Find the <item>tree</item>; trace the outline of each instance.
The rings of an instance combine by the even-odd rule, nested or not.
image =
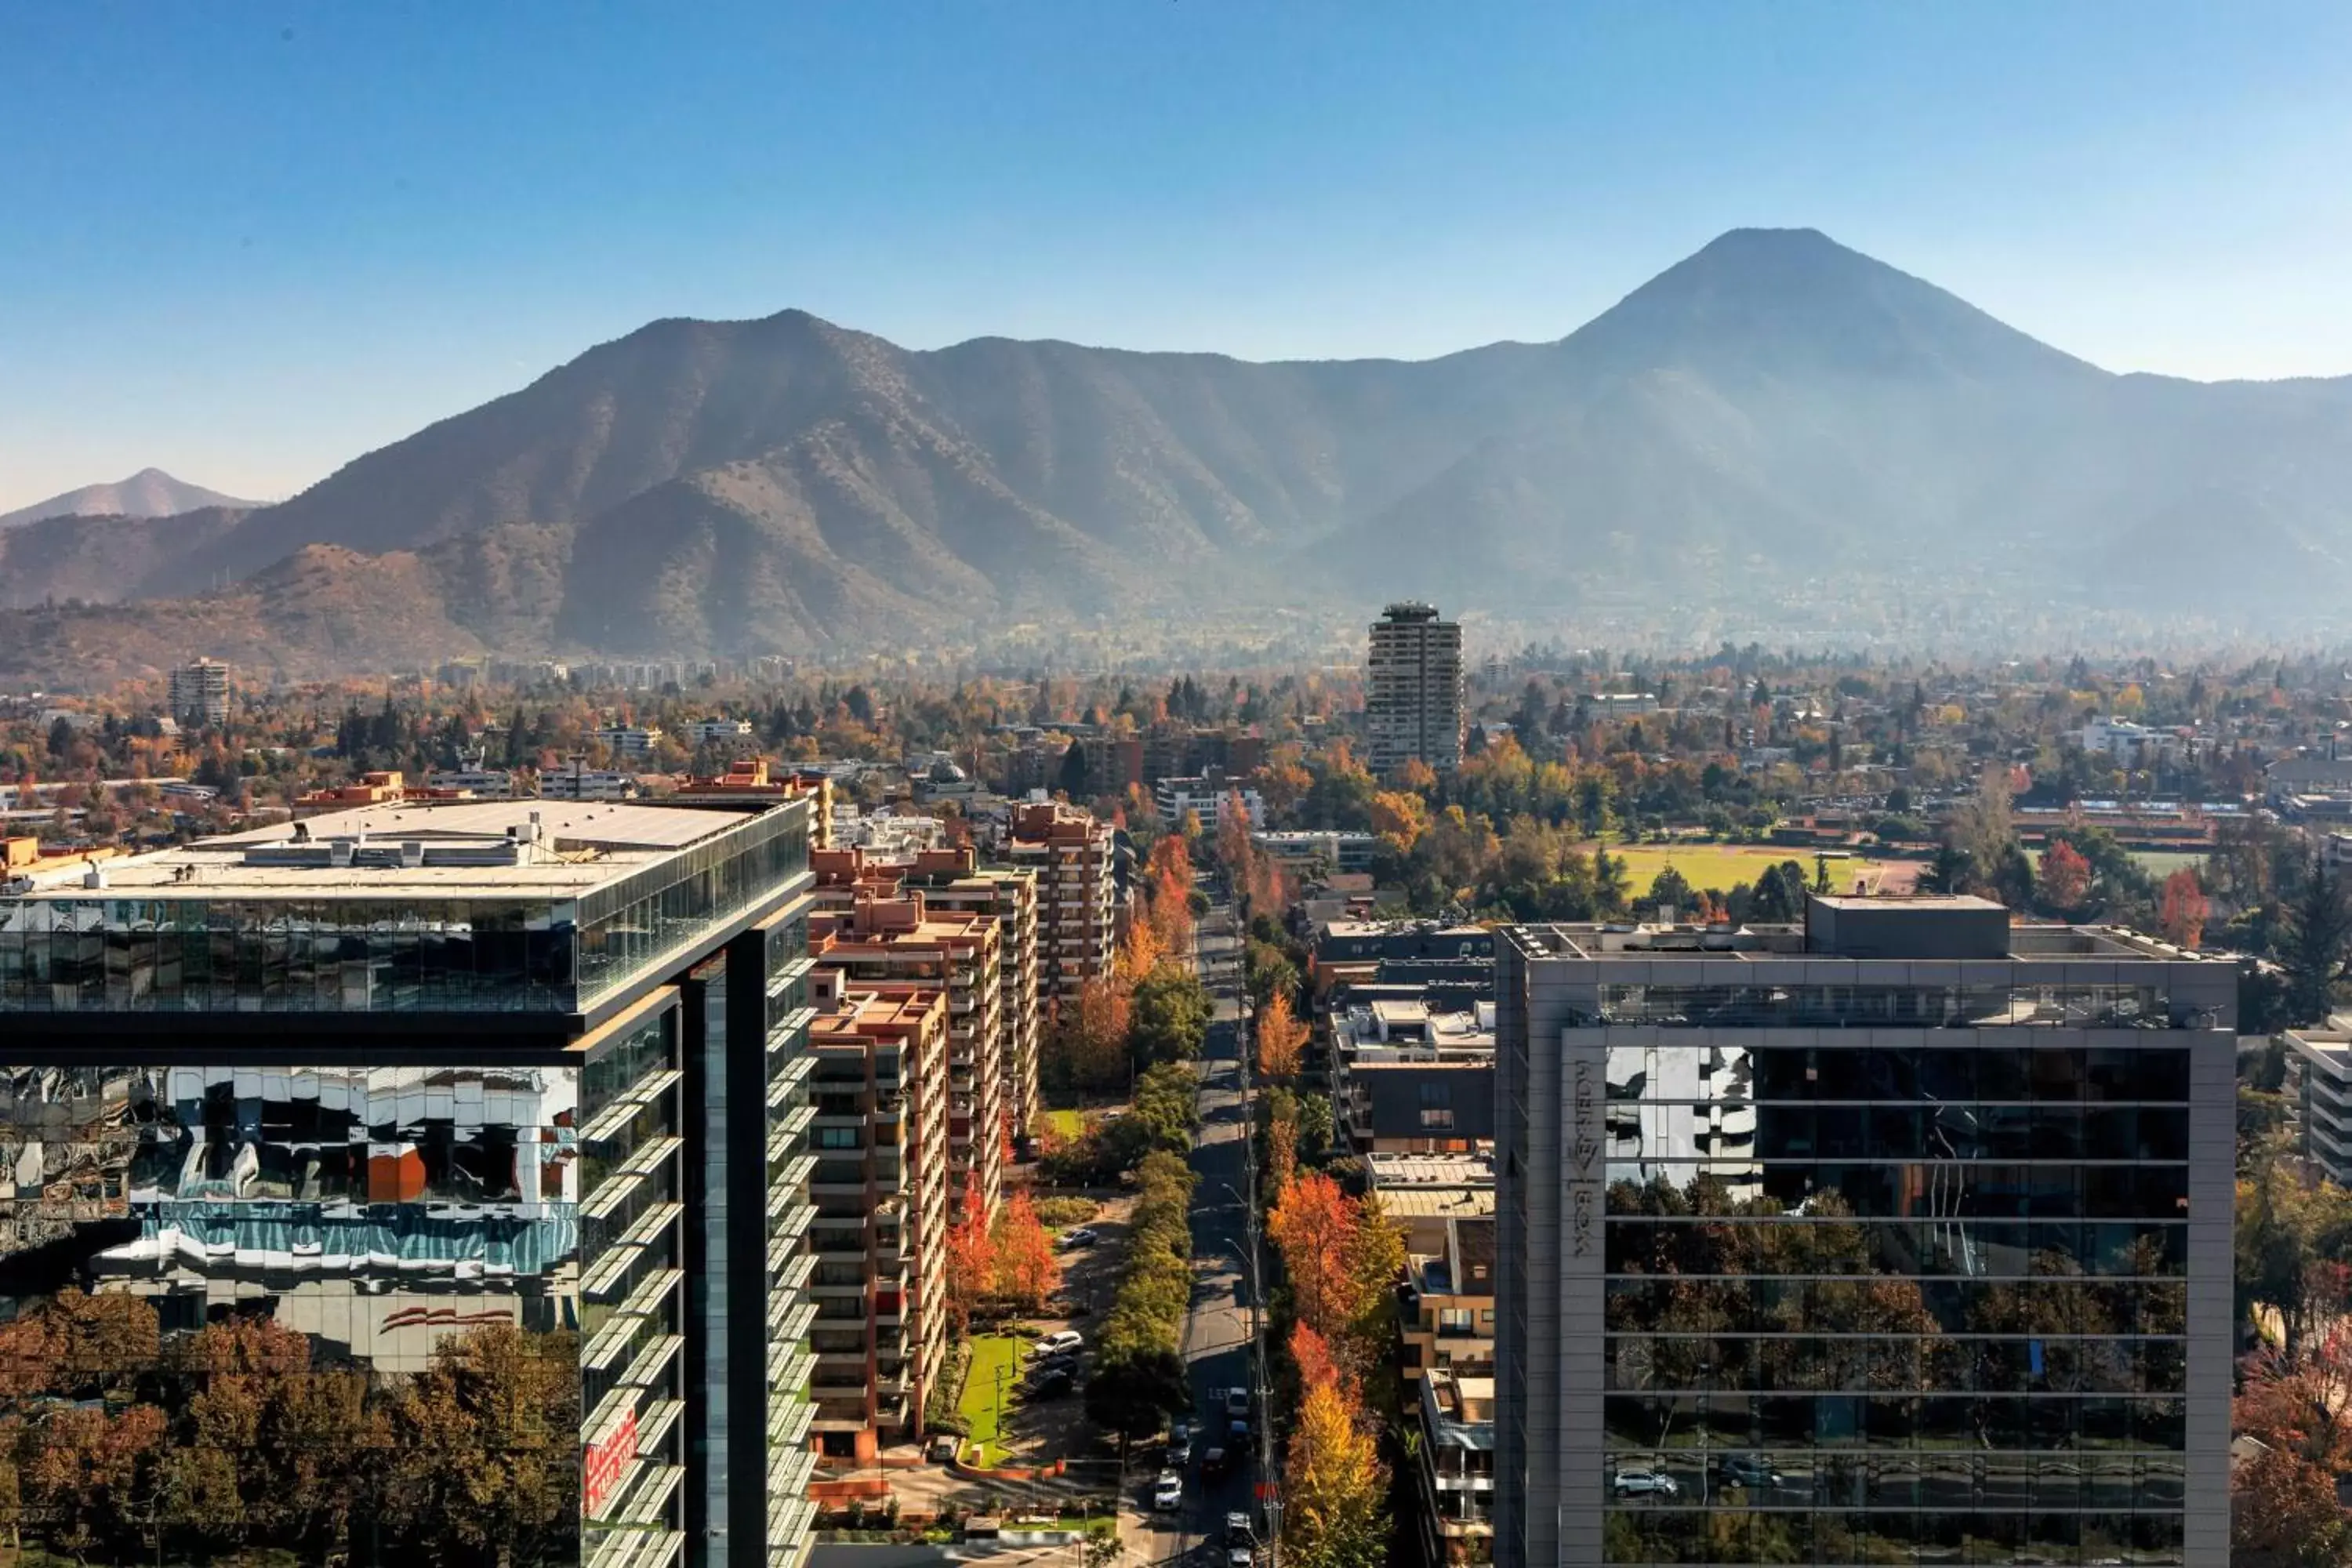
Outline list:
[[[2280,961],[2287,975],[2290,1008],[2294,1022],[2306,1025],[2325,1021],[2352,962],[2352,901],[2324,856],[2315,853],[2308,861],[2289,910]]]
[[[1989,763],[1980,774],[1977,793],[1953,814],[1950,827],[1951,842],[1967,855],[1981,873],[1996,867],[2014,842],[2013,797],[2010,770],[2004,763]]]
[[[1288,1079],[1299,1071],[1301,1052],[1308,1035],[1308,1026],[1295,1017],[1287,988],[1276,989],[1255,1018],[1257,1068],[1261,1077]]]
[[[1133,1058],[1139,1065],[1190,1060],[1199,1056],[1213,1007],[1205,987],[1192,972],[1165,961],[1135,985],[1131,1004],[1129,1037]]]
[[[2352,1560],[2352,1526],[2337,1500],[2336,1477],[2352,1465],[2352,1331],[2339,1322],[2325,1338],[2298,1350],[2266,1349],[2251,1360],[2233,1406],[2233,1426],[2263,1447],[2234,1469],[2232,1479],[2232,1559],[2273,1568],[2334,1568]]]
[[[1669,907],[1677,917],[1696,906],[1697,896],[1681,872],[1671,864],[1666,864],[1657,872],[1641,901],[1643,912]]]
[[[383,1521],[387,1543],[426,1562],[482,1567],[577,1555],[581,1500],[580,1417],[576,1335],[528,1333],[512,1324],[497,1323],[467,1331],[436,1344],[429,1366],[401,1389],[384,1416],[394,1450],[381,1476]]]
[[[1082,744],[1075,740],[1065,753],[1057,775],[1057,788],[1073,802],[1084,802],[1089,798],[1089,771]]]
[[[2194,869],[2183,866],[2169,875],[2163,884],[2159,927],[2168,941],[2179,947],[2194,950],[2200,943],[2210,907]]]
[[[1805,898],[1801,870],[1792,885],[1784,866],[1774,866],[1767,868],[1755,885],[1748,917],[1752,921],[1764,923],[1788,923],[1800,918]]]
[[[1389,1558],[1389,1523],[1384,1506],[1388,1477],[1371,1432],[1335,1375],[1304,1386],[1286,1456],[1284,1483],[1283,1547],[1288,1561],[1303,1568],[1380,1568]]]
[[[1018,1311],[1040,1312],[1061,1284],[1062,1269],[1051,1239],[1038,1217],[1027,1192],[1018,1192],[1002,1206],[989,1239],[993,1255],[993,1280],[996,1294]]]
[[[2087,859],[2069,843],[2055,839],[2042,851],[2038,866],[2038,883],[2043,903],[2053,911],[2062,914],[2081,909],[2088,896],[2092,868]]]
[[[997,1254],[981,1196],[976,1174],[967,1174],[961,1220],[950,1228],[947,1237],[946,1279],[949,1305],[960,1333],[968,1332],[972,1318],[984,1308],[996,1287],[999,1272]]]

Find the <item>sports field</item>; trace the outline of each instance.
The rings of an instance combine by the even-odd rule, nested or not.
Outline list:
[[[1669,845],[1609,846],[1609,853],[1627,865],[1631,892],[1637,902],[1660,869],[1671,863],[1695,889],[1723,892],[1740,883],[1753,884],[1767,868],[1790,859],[1801,866],[1810,884],[1814,872],[1814,857],[1811,851],[1780,847],[1709,844]],[[1856,857],[1832,857],[1829,863],[1831,885],[1838,892],[1851,892],[1859,878],[1873,892],[1907,891],[1916,876],[1917,863],[1897,861],[1881,862]]]

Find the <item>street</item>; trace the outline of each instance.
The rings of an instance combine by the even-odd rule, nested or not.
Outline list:
[[[1251,1512],[1255,1467],[1250,1453],[1236,1453],[1228,1475],[1213,1482],[1202,1477],[1201,1454],[1225,1440],[1222,1390],[1252,1383],[1243,1188],[1247,1118],[1240,1086],[1237,1052],[1237,943],[1229,906],[1220,901],[1200,921],[1196,945],[1200,971],[1215,1004],[1200,1066],[1202,1129],[1190,1162],[1200,1181],[1192,1198],[1194,1285],[1183,1346],[1191,1375],[1197,1425],[1193,1463],[1186,1472],[1184,1506],[1173,1514],[1155,1514],[1144,1548],[1146,1562],[1173,1562],[1210,1542],[1203,1562],[1223,1562],[1223,1523],[1227,1511]],[[1266,1413],[1253,1409],[1253,1426]]]

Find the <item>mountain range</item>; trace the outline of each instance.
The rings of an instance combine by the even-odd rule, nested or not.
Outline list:
[[[119,482],[86,486],[0,515],[0,531],[54,517],[79,516],[158,518],[209,508],[252,510],[263,503],[240,500],[180,479],[156,468],[147,468]]]
[[[520,390],[361,458],[285,503],[214,505],[161,521],[47,519],[0,536],[1,672],[93,679],[204,652],[290,671],[413,663],[479,651],[695,656],[883,647],[1097,615],[1181,616],[1203,605],[1361,605],[1401,595],[1570,624],[1605,607],[1666,620],[1727,604],[1815,628],[1859,603],[1966,609],[2017,597],[2252,626],[2328,611],[2352,584],[2352,378],[2219,384],[2106,372],[2011,329],[1948,293],[1806,229],[1729,232],[1557,342],[1490,344],[1435,360],[1271,363],[987,338],[918,352],[793,310],[753,321],[660,321],[583,354]]]

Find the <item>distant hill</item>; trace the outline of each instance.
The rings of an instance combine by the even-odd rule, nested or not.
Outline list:
[[[150,468],[115,483],[89,485],[0,516],[0,531],[48,518],[67,516],[157,518],[211,508],[249,510],[263,503],[240,500],[178,479],[158,468]]]
[[[0,597],[9,603],[211,593],[179,611],[47,611],[52,647],[94,647],[119,623],[123,658],[170,628],[185,654],[257,649],[283,668],[435,658],[472,644],[517,653],[717,654],[865,647],[1099,614],[1177,615],[1206,604],[1367,605],[1401,593],[1563,621],[1599,606],[1675,626],[1709,606],[1746,605],[1810,632],[1813,603],[1885,605],[1891,633],[1930,612],[1953,625],[2026,592],[2054,603],[2044,623],[2066,626],[2071,604],[2266,626],[2281,615],[2329,613],[2352,585],[2352,380],[2212,384],[2108,373],[2016,331],[1945,291],[1804,229],[1730,232],[1558,342],[1492,344],[1435,360],[1271,363],[991,339],[916,353],[794,310],[755,321],[661,321],[592,350],[520,390],[362,457],[285,504],[0,550]],[[40,639],[0,624],[0,669]]]

